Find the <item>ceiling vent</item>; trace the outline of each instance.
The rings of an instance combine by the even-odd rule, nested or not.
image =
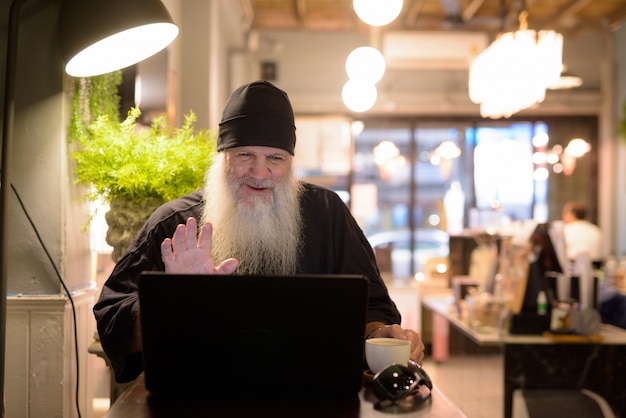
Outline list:
[[[476,32],[406,31],[390,31],[382,34],[382,51],[388,68],[405,69],[468,69],[474,57],[486,48],[489,44],[488,35],[484,33]]]

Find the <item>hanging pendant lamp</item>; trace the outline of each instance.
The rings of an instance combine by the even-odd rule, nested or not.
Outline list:
[[[62,0],[58,22],[59,43],[67,74],[75,76],[93,76],[121,69],[154,55],[172,42],[178,34],[178,28],[173,22],[167,10],[159,0]],[[9,253],[8,249],[12,244],[8,231],[10,225],[8,202],[11,197],[12,152],[18,41],[21,8],[29,0],[12,0],[9,10],[7,37],[3,119],[2,124],[0,186],[0,294],[6,295],[8,278]],[[0,396],[4,397],[7,299],[3,295],[0,299]],[[5,418],[5,409],[0,407],[0,418]]]
[[[155,54],[171,43],[176,37],[179,31],[161,0],[62,0],[58,25],[59,40],[62,56],[66,65],[65,69],[68,74],[77,77],[93,76],[110,72],[130,66]]]

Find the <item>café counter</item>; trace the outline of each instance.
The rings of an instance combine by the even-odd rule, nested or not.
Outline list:
[[[369,389],[365,386],[354,399],[327,399],[312,398],[297,400],[262,400],[246,397],[246,391],[242,392],[240,397],[227,401],[202,399],[191,397],[162,399],[152,395],[146,389],[142,375],[124,392],[111,407],[105,418],[149,418],[223,416],[236,417],[292,417],[364,418],[385,417],[391,414],[375,409]],[[412,411],[402,413],[403,418],[466,418],[465,414],[435,386],[429,401]]]
[[[452,326],[480,346],[502,346],[503,358],[504,406],[503,417],[508,418],[513,416],[514,396],[517,391],[562,390],[574,391],[589,390],[604,398],[613,410],[622,413],[626,410],[626,397],[623,392],[626,387],[626,330],[602,323],[599,336],[537,335],[510,334],[506,329],[477,329],[469,324],[467,318],[451,296],[425,297],[422,301],[422,306],[433,313],[433,360],[441,362],[446,360],[448,353],[448,338],[449,326]]]

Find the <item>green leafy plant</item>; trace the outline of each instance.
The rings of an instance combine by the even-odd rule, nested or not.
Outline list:
[[[165,115],[155,118],[150,127],[140,126],[137,121],[141,113],[138,108],[131,108],[125,120],[119,121],[117,114],[118,105],[117,86],[122,78],[112,74],[93,80],[77,80],[74,95],[72,119],[70,129],[70,142],[76,144],[76,150],[70,153],[74,162],[77,182],[90,187],[87,198],[91,200],[101,199],[108,204],[114,197],[138,202],[148,198],[156,198],[168,201],[184,195],[202,186],[205,173],[210,164],[216,142],[215,132],[208,130],[195,129],[196,115],[191,111],[185,116],[183,126],[177,129],[168,124]]]
[[[160,205],[189,193],[201,187],[216,146],[216,136],[212,130],[195,129],[196,116],[191,110],[185,117],[182,127],[174,128],[168,124],[165,115],[155,118],[149,127],[137,122],[142,112],[137,108],[131,108],[124,120],[120,121],[118,113],[120,99],[117,93],[121,78],[120,71],[96,77],[76,79],[74,86],[72,116],[69,132],[70,145],[74,150],[69,154],[75,165],[76,182],[88,186],[86,198],[90,201],[100,201],[109,205],[111,209],[104,215],[108,225],[106,240],[113,248],[112,257],[115,262],[119,260],[149,215]]]

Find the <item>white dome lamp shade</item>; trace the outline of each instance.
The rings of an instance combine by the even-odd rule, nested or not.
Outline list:
[[[355,12],[360,19],[367,24],[373,26],[384,26],[396,19],[402,10],[403,4],[403,0],[353,0],[353,5]]]
[[[60,8],[58,28],[61,53],[66,65],[65,70],[69,75],[77,77],[88,77],[107,73],[127,67],[148,58],[168,46],[176,37],[179,31],[167,10],[160,0],[63,0]]]
[[[347,108],[355,112],[364,112],[372,108],[376,101],[377,97],[377,90],[374,84],[358,80],[348,80],[344,85],[342,92],[342,99]]]
[[[348,56],[346,63],[346,72],[349,79],[364,81],[373,84],[378,83],[382,78],[385,72],[386,64],[383,55],[375,48],[367,46],[365,47],[359,47],[353,50]]]

